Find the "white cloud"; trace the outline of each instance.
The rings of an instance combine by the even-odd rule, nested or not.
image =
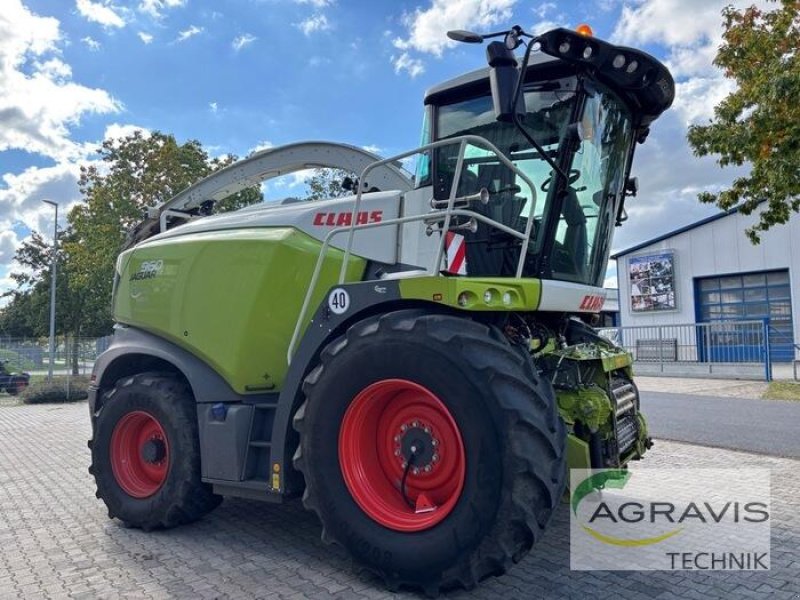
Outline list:
[[[557,21],[551,20],[543,20],[537,22],[531,26],[530,31],[533,34],[541,34],[556,28],[563,26],[564,21],[562,20]]]
[[[192,25],[185,30],[179,32],[176,41],[181,42],[185,41],[192,37],[197,35],[203,32],[205,28]]]
[[[232,42],[232,48],[237,52],[256,41],[258,38],[252,34],[246,33],[236,37]]]
[[[34,67],[36,72],[54,81],[61,82],[71,78],[72,72],[71,67],[58,58],[52,58],[43,62],[34,61]]]
[[[186,0],[142,0],[138,7],[139,11],[147,14],[156,19],[162,18],[165,10],[182,7],[186,5]]]
[[[392,43],[399,49],[406,51],[410,50],[441,56],[445,48],[452,46],[456,43],[446,37],[446,31],[453,29],[483,29],[500,23],[507,24],[512,15],[512,10],[517,0],[475,0],[471,2],[454,2],[450,0],[432,0],[428,9],[417,8],[411,13],[403,15],[403,22],[407,30],[407,37],[397,37]]]
[[[60,51],[64,43],[58,19],[36,15],[19,0],[3,0],[3,8],[0,12],[0,166],[0,258],[0,294],[14,285],[3,275],[7,270],[13,252],[22,240],[14,232],[16,223],[46,233],[53,230],[53,209],[41,202],[46,199],[60,203],[59,216],[65,216],[68,209],[80,199],[78,180],[80,173],[79,163],[86,164],[95,144],[74,142],[71,138],[71,129],[79,124],[86,115],[115,113],[121,109],[121,104],[104,90],[86,87],[72,80],[72,69],[62,58]],[[53,165],[42,167],[30,167],[20,172],[6,172],[3,151],[20,150],[53,160]],[[91,44],[84,38],[83,43],[92,48]]]
[[[613,41],[630,45],[660,43],[669,48],[667,62],[676,77],[688,77],[697,75],[722,77],[721,72],[711,64],[717,49],[722,42],[723,24],[722,10],[727,4],[741,8],[755,4],[765,9],[770,3],[766,0],[705,0],[701,3],[694,0],[645,0],[639,4],[623,6],[617,26],[612,36]]]
[[[84,37],[80,40],[92,51],[96,51],[100,49],[101,45],[100,43],[89,36]]]
[[[153,41],[154,37],[153,35],[145,32],[140,32],[137,33],[137,34],[141,41],[146,45],[150,44]]]
[[[33,13],[18,0],[4,0],[3,10],[0,14],[0,117],[0,152],[11,149],[18,149],[52,158],[58,162],[83,156],[85,149],[69,139],[69,130],[88,114],[106,114],[120,111],[121,105],[105,90],[89,88],[71,81],[71,68],[58,57],[62,40],[57,19],[41,17]]]
[[[18,241],[16,233],[12,230],[8,230],[0,232],[0,264],[9,264],[13,259],[19,242]]]
[[[316,8],[323,8],[334,4],[335,0],[293,0],[297,4],[306,5],[310,5]]]
[[[384,151],[384,149],[376,145],[366,145],[361,147],[363,148],[363,149],[374,154],[379,155]]]
[[[714,108],[722,99],[735,90],[735,85],[733,81],[724,78],[720,75],[716,77],[695,77],[676,83],[676,89],[675,100],[671,110],[676,111],[681,115],[684,127],[689,125],[708,121],[713,115]]]
[[[248,151],[248,155],[264,150],[266,150],[274,147],[274,144],[269,141],[265,140],[261,141]]]
[[[14,222],[22,222],[30,228],[44,232],[52,231],[52,208],[42,202],[45,198],[59,203],[59,214],[66,215],[67,209],[80,199],[78,180],[80,172],[78,164],[65,162],[49,167],[31,167],[18,174],[5,173],[2,177],[3,186],[0,190],[0,230],[9,230]]]
[[[394,66],[395,73],[400,74],[403,70],[407,71],[410,77],[414,78],[425,72],[423,61],[417,58],[412,58],[408,52],[404,52],[396,57],[392,56],[392,62]]]
[[[106,127],[103,139],[106,140],[114,140],[131,136],[138,131],[142,133],[143,137],[146,138],[150,136],[150,130],[140,126],[129,124],[112,123]]]
[[[297,26],[306,36],[310,36],[312,33],[326,31],[331,29],[331,25],[324,14],[315,14],[298,23]]]
[[[554,11],[557,7],[555,3],[551,2],[544,2],[533,8],[534,14],[540,19],[545,19],[550,12]]]
[[[216,102],[210,102],[209,104],[209,108],[213,114],[218,112],[218,103]]]
[[[722,41],[723,28],[721,12],[728,3],[740,7],[752,5],[754,0],[641,0],[622,6],[620,18],[612,37],[613,42],[632,46],[659,45],[664,49],[660,53],[676,79],[676,97],[672,108],[656,122],[646,143],[638,149],[632,173],[640,178],[640,191],[638,197],[628,199],[626,205],[631,220],[616,232],[614,249],[622,249],[718,212],[716,206],[700,204],[696,197],[700,191],[717,192],[748,171],[746,167],[720,169],[712,157],[698,158],[693,155],[686,138],[688,125],[705,121],[713,115],[713,107],[736,87],[712,62]],[[764,0],[755,0],[763,8],[768,5]]]
[[[308,65],[311,67],[317,67],[329,64],[331,64],[331,59],[327,57],[317,56],[313,56],[308,59]]]
[[[79,13],[85,18],[90,21],[98,23],[106,27],[115,27],[120,28],[125,26],[125,21],[108,2],[93,2],[90,0],[76,0],[76,7]]]
[[[716,213],[718,209],[711,205],[700,204],[696,196],[702,190],[717,191],[745,172],[744,168],[722,170],[715,163],[713,157],[699,158],[694,156],[686,140],[686,124],[684,112],[674,109],[667,112],[655,123],[645,144],[637,147],[631,175],[639,178],[640,190],[637,196],[626,200],[626,209],[631,219],[617,230],[613,245],[615,250],[622,249]]]

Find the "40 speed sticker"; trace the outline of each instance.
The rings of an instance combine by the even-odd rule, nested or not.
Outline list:
[[[348,292],[342,288],[336,288],[331,291],[328,297],[328,308],[335,314],[340,315],[346,313],[350,306],[350,298]]]

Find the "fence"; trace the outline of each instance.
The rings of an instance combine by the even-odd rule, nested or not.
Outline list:
[[[724,378],[739,378],[771,380],[772,376],[768,324],[764,321],[719,321],[721,322],[671,325],[622,327],[601,329],[600,333],[633,354],[635,373],[642,375],[704,376]]]
[[[60,336],[56,338],[53,366],[53,374],[62,376],[83,375],[90,375],[96,359],[110,344],[111,336],[99,338],[77,338]],[[14,338],[0,337],[0,360],[5,361],[5,368],[11,372],[28,372],[35,379],[48,375],[50,366],[49,338]]]

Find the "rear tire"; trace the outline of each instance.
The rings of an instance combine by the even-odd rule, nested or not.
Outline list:
[[[527,352],[513,347],[499,331],[464,318],[413,311],[401,311],[359,322],[323,350],[320,363],[307,377],[303,388],[307,399],[293,422],[302,436],[294,464],[305,476],[304,505],[318,514],[323,526],[323,539],[344,546],[356,560],[381,577],[392,590],[404,585],[420,588],[430,594],[458,586],[470,588],[486,576],[503,573],[511,563],[519,561],[540,537],[562,495],[565,482],[565,428],[557,413],[552,387],[538,375]],[[441,439],[441,465],[446,467],[447,457],[461,454],[463,461],[447,472],[440,485],[427,492],[421,507],[434,504],[434,513],[421,513],[419,496],[424,477],[436,477],[436,464],[428,461],[433,471],[408,477],[405,489],[401,483],[409,447],[405,437],[428,428]],[[353,414],[372,415],[369,419],[353,422]],[[422,435],[423,453],[431,440]],[[439,517],[424,519],[440,510]],[[407,428],[396,431],[399,422]]]
[[[126,526],[146,529],[169,528],[197,520],[220,504],[222,497],[212,493],[210,485],[201,482],[200,457],[196,405],[190,390],[184,382],[168,374],[144,373],[123,378],[107,393],[97,416],[94,437],[90,442],[92,461],[89,471],[94,475],[97,486],[96,496],[105,502],[110,518],[119,518]]]

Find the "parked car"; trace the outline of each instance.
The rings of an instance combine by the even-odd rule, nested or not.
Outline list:
[[[9,360],[0,360],[0,391],[4,391],[10,395],[16,395],[26,388],[29,384],[30,376],[27,372],[15,373],[9,371],[8,366]]]

